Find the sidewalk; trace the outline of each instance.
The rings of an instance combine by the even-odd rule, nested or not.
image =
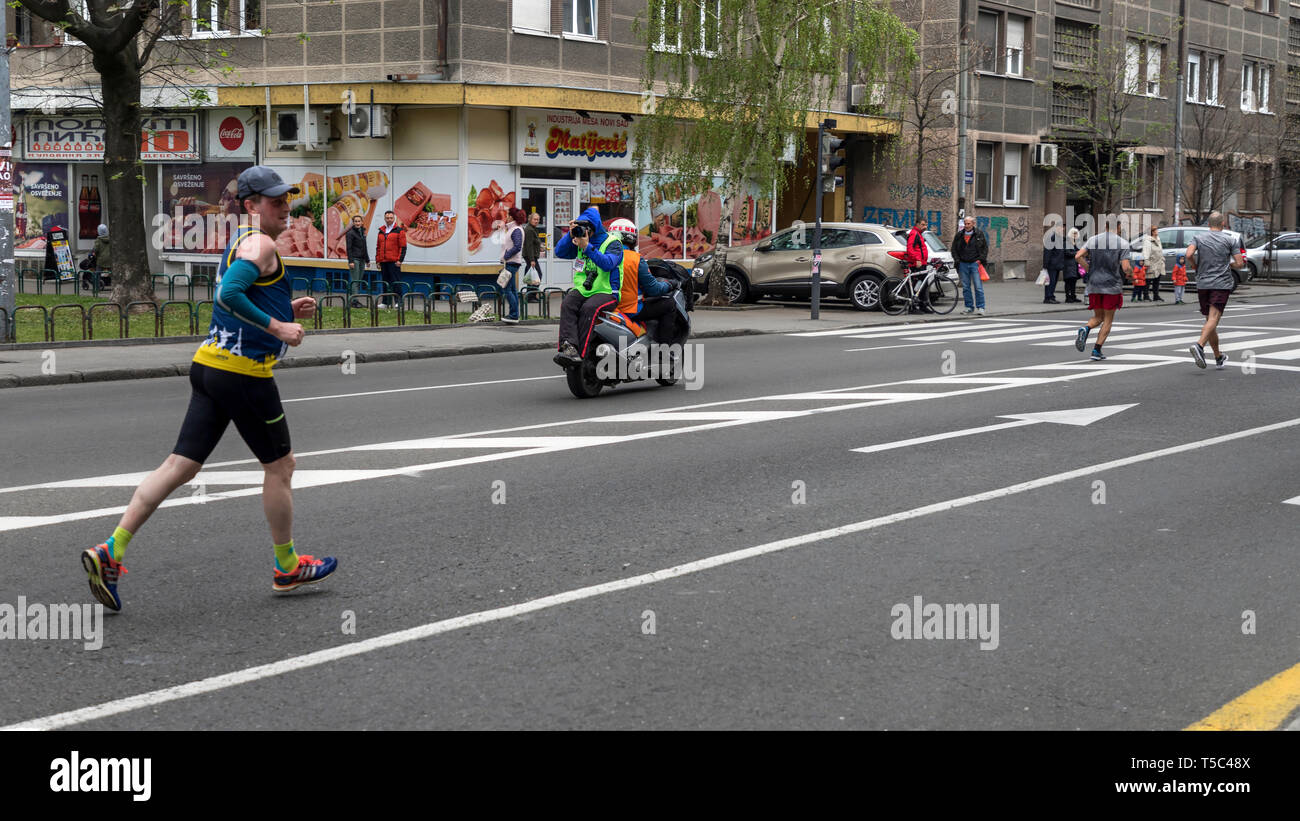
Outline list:
[[[278,364],[277,368],[337,366],[349,351],[359,363],[555,348],[556,320],[533,320],[512,327],[501,323],[467,324],[416,329],[387,329],[309,332],[305,341]],[[0,388],[186,375],[200,337],[163,340],[138,340],[12,344],[0,345]],[[692,314],[693,338],[791,333],[916,322],[938,322],[965,319],[958,310],[941,317],[926,314],[892,318],[877,311],[861,312],[842,304],[823,305],[819,321],[811,321],[809,304],[761,304],[733,309],[699,309]],[[1043,287],[1019,280],[984,284],[989,317],[1070,312],[1084,316],[1085,305],[1043,304]],[[1233,300],[1264,301],[1300,293],[1300,282],[1250,284],[1234,294]],[[1165,302],[1124,303],[1123,316],[1138,310],[1146,321],[1158,321],[1157,314],[1172,310],[1172,287],[1161,287]],[[1189,292],[1187,311],[1195,311],[1195,292]],[[1058,300],[1064,297],[1058,284]]]

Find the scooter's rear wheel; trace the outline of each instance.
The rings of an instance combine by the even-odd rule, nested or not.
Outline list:
[[[566,369],[566,380],[571,393],[579,399],[592,398],[598,395],[604,385],[596,376],[594,362],[590,359],[586,359],[579,365]]]

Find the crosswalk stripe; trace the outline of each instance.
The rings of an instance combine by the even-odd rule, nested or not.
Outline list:
[[[1284,360],[1295,360],[1300,359],[1300,348],[1290,350],[1275,352],[1264,353],[1257,355],[1262,358]]]
[[[1196,331],[1188,328],[1170,328],[1161,330],[1138,333],[1124,333],[1120,335],[1114,335],[1114,328],[1111,335],[1108,339],[1106,344],[1107,348],[1113,344],[1121,344],[1133,340],[1148,338],[1179,336],[1189,336]],[[1036,343],[1042,346],[1074,346],[1074,339],[1047,343]]]
[[[1080,325],[1074,324],[1058,326],[1042,333],[1001,336],[996,336],[989,338],[968,340],[970,341],[985,344],[991,344],[1015,342],[1028,342],[1040,339],[1055,339],[1058,343],[1034,343],[1038,344],[1061,344],[1060,340],[1067,339],[1063,344],[1073,344],[1074,335]]]
[[[918,335],[911,338],[921,341],[945,341],[951,339],[968,339],[976,342],[979,338],[992,335],[1025,333],[1042,330],[1041,326],[1037,328],[1021,328],[1001,329],[996,331],[982,330],[971,330],[939,336]],[[1071,326],[1061,326],[1066,329]]]
[[[902,337],[920,335],[934,335],[941,338],[960,333],[986,333],[995,330],[999,332],[1008,332],[1020,326],[1013,323],[996,323],[984,325],[978,330],[974,330],[975,324],[966,322],[955,322],[946,326],[940,323],[928,324],[919,324],[904,328],[900,328],[884,331],[858,333],[847,337],[857,339],[872,339],[894,337]]]
[[[1254,339],[1249,341],[1226,344],[1219,347],[1221,351],[1228,352],[1282,345],[1292,345],[1300,342],[1300,335],[1287,336],[1268,339]],[[1226,338],[1230,336],[1239,336],[1250,332],[1238,332],[1234,333],[1219,333],[1220,339]]]
[[[1107,351],[1113,349],[1134,350],[1168,350],[1167,346],[1176,340],[1165,337],[1129,343],[1124,343],[1117,340],[1113,346],[1109,339],[1104,347]],[[1239,338],[1258,335],[1262,332],[1246,331],[1231,331],[1220,333],[1220,339]],[[1172,350],[1186,351],[1188,345],[1195,341],[1195,336],[1188,333],[1185,337],[1186,344]],[[1245,343],[1247,348],[1253,343]]]

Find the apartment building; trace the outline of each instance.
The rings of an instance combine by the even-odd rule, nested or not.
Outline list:
[[[1300,106],[1300,73],[1300,4],[1272,0],[915,0],[897,3],[898,12],[920,32],[922,48],[945,54],[963,31],[970,51],[967,93],[954,81],[954,94],[965,96],[966,136],[962,163],[958,116],[943,121],[938,138],[952,146],[951,156],[927,170],[920,208],[950,236],[961,208],[973,215],[988,234],[996,271],[1006,277],[1034,276],[1040,266],[1044,220],[1110,212],[1157,224],[1174,222],[1176,206],[1183,222],[1202,221],[1211,205],[1227,213],[1234,228],[1250,234],[1297,225],[1296,192],[1284,143],[1289,142]],[[860,179],[851,194],[865,220],[887,218],[908,225],[916,211],[916,188],[910,168],[890,168],[877,179]],[[1104,133],[1106,146],[1120,150],[1132,182],[1108,205],[1063,166],[1088,151]],[[1179,69],[1182,75],[1182,178],[1175,197]]]
[[[443,282],[495,274],[500,252],[495,224],[512,205],[539,214],[551,244],[586,206],[597,205],[605,219],[627,216],[643,228],[642,248],[653,255],[690,260],[714,246],[721,216],[720,177],[692,188],[666,184],[662,176],[632,168],[645,51],[635,27],[650,7],[645,0],[231,0],[202,7],[199,20],[183,22],[169,35],[201,49],[231,71],[201,71],[190,80],[145,90],[144,155],[147,210],[154,214],[158,271],[210,270],[225,238],[217,229],[239,211],[231,188],[239,171],[255,162],[269,164],[302,189],[280,249],[297,276],[344,270],[342,231],[359,214],[372,241],[390,208],[408,228],[409,248],[404,273]],[[54,223],[69,227],[80,251],[89,250],[103,197],[94,181],[102,154],[102,124],[87,103],[97,80],[77,46],[55,28],[11,7],[18,196],[24,213],[17,245],[20,258],[42,255],[42,230]],[[750,190],[735,209],[734,242],[752,241],[814,210],[807,186],[797,186],[777,203],[771,191]],[[865,113],[849,113],[847,88],[837,123],[842,134],[872,141],[890,133],[891,122]],[[545,284],[565,284],[571,275],[563,261],[543,260]],[[824,199],[831,218],[845,215],[844,189]],[[861,151],[848,173],[868,177],[867,152]]]

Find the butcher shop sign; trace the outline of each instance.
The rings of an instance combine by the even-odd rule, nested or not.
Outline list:
[[[631,159],[635,147],[632,123],[621,115],[594,112],[584,116],[572,110],[546,110],[520,109],[517,118],[517,161],[524,165],[610,169],[632,169]]]
[[[24,160],[84,161],[101,162],[104,156],[104,126],[101,118],[93,115],[56,114],[26,117],[24,121],[23,142]],[[142,120],[140,160],[157,162],[198,161],[200,157],[197,141],[196,116],[191,114],[149,116]]]

